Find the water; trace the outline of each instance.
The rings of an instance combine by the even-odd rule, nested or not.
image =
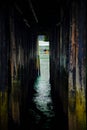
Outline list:
[[[35,120],[33,120],[35,128],[37,127],[39,129],[51,129],[53,126],[53,119],[55,118],[55,114],[53,109],[53,105],[50,93],[51,89],[50,87],[51,87],[49,83],[49,81],[45,81],[42,77],[39,77],[36,82],[34,86],[34,88],[36,92],[33,97],[33,108],[30,109],[30,113],[32,113],[33,119]]]
[[[49,82],[48,82],[44,80],[40,77],[38,80],[38,84],[36,86],[35,84],[35,89],[37,93],[35,94],[33,99],[36,104],[37,109],[38,109],[44,113],[44,115],[48,116],[49,117],[53,115],[53,110],[52,101],[50,93],[51,90],[50,89],[51,86],[50,86]]]
[[[48,54],[44,54],[46,55],[42,55],[40,58],[42,59],[40,59],[41,75],[37,78],[35,83],[34,85],[34,89],[35,93],[33,95],[31,106],[29,109],[29,116],[30,116],[32,120],[30,121],[32,122],[30,128],[28,128],[32,130],[37,128],[39,130],[39,129],[43,130],[42,129],[46,130],[44,129],[50,129],[48,130],[54,129],[55,115],[54,111],[53,104],[51,96],[51,86],[49,82],[49,58]]]

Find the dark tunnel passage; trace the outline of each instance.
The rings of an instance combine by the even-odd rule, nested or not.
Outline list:
[[[86,103],[87,95],[86,97],[87,88],[86,90],[87,82],[87,43],[86,45],[87,39],[86,40],[87,31],[87,17],[86,15],[87,11],[87,7],[86,0],[81,0],[77,1],[73,0],[72,1],[68,0],[65,1],[61,0],[56,0],[52,1],[46,0],[39,1],[31,0],[12,0],[7,2],[1,0],[0,3],[0,130],[17,130],[21,129],[26,130],[59,130],[57,129],[66,130],[87,130],[86,107],[87,109]]]

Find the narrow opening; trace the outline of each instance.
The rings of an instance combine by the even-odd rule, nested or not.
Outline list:
[[[45,78],[46,79],[50,78],[49,77],[49,40],[48,36],[44,35],[39,35],[38,38],[38,52],[40,60],[40,73],[41,77]]]
[[[49,65],[49,41],[47,36],[43,35],[39,35],[38,38],[38,54],[40,58],[40,75],[35,82],[34,87],[35,93],[33,97],[34,106],[33,104],[34,107],[35,105],[34,109],[36,114],[38,115],[39,119],[36,118],[35,123],[36,121],[38,125],[37,129],[41,129],[44,130],[48,129],[51,130],[52,128],[55,129],[55,120],[54,122],[55,116],[54,108],[51,92],[51,85],[49,81],[50,72]]]

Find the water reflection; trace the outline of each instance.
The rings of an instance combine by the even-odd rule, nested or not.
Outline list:
[[[44,80],[42,80],[44,79],[40,77],[38,80],[38,84],[35,84],[35,89],[37,93],[35,94],[33,99],[36,104],[37,109],[38,109],[43,112],[44,112],[45,115],[49,117],[54,115],[53,111],[53,107],[52,103],[51,94],[50,96],[51,87],[49,83],[49,80],[48,82]]]
[[[52,129],[53,125],[53,121],[55,117],[54,111],[53,108],[53,103],[51,97],[51,86],[49,82],[49,58],[48,54],[44,54],[46,55],[42,55],[40,56],[41,60],[40,58],[41,75],[36,81],[34,85],[34,89],[36,93],[35,93],[33,97],[33,101],[35,105],[36,108],[33,109],[37,109],[33,111],[34,115],[34,116],[36,120],[35,123],[39,126],[36,128],[41,129]]]

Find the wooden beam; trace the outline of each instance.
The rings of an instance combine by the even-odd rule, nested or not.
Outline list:
[[[38,23],[38,19],[34,10],[31,0],[28,0],[30,8],[32,12],[35,19],[36,23]]]

